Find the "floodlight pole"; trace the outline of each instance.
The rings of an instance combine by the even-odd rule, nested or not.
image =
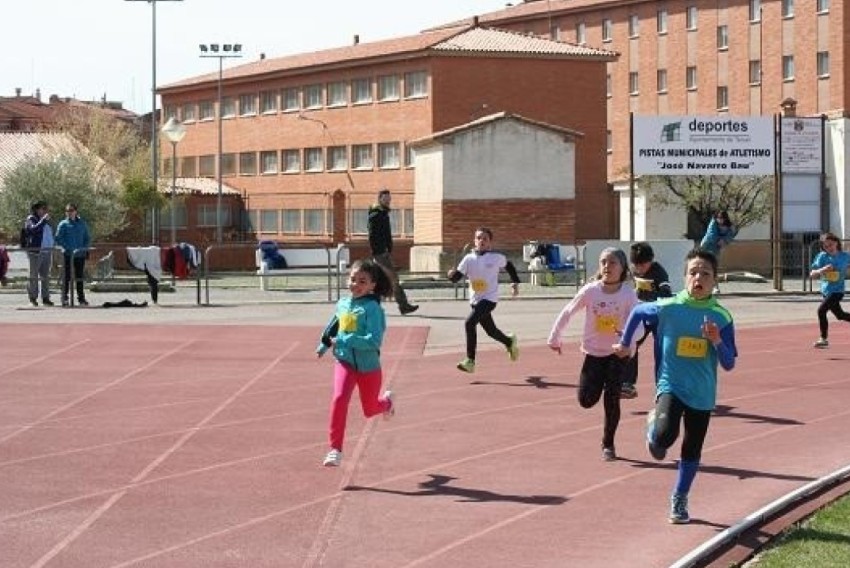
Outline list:
[[[223,93],[223,60],[227,58],[241,58],[241,44],[200,44],[201,53],[200,58],[218,58],[219,62],[218,82],[217,86],[218,128],[217,173],[217,186],[216,227],[216,243],[223,243],[222,195],[223,191],[222,174],[223,152],[223,115],[222,111]],[[220,47],[224,51],[219,51]]]
[[[151,4],[152,10],[152,81],[151,90],[152,96],[151,119],[150,141],[151,149],[151,173],[153,186],[158,190],[159,175],[158,162],[157,116],[156,75],[157,64],[156,59],[157,52],[156,45],[156,6],[157,2],[166,1],[183,1],[181,0],[124,0],[134,2],[143,1]],[[151,218],[152,232],[152,242],[157,242],[158,232],[156,214]]]

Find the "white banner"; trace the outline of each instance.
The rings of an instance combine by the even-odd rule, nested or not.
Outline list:
[[[784,117],[781,120],[781,172],[786,173],[803,173],[820,174],[822,170],[822,156],[823,122],[821,118]]]
[[[633,151],[632,162],[635,175],[773,175],[775,167],[774,123],[771,117],[697,116],[633,116]]]

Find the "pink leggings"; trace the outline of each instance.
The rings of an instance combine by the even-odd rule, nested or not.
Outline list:
[[[366,372],[359,372],[346,364],[336,361],[334,367],[334,388],[330,411],[330,424],[329,439],[331,448],[342,451],[349,404],[355,385],[359,390],[359,394],[364,415],[368,418],[389,410],[391,403],[387,399],[379,397],[382,381],[382,372],[380,368]]]

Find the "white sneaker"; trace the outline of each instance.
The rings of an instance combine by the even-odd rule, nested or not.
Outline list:
[[[342,458],[342,452],[336,449],[331,449],[327,454],[322,464],[326,467],[336,467],[340,466]]]
[[[389,409],[383,412],[383,416],[384,420],[390,420],[394,416],[396,408],[393,391],[388,390],[384,392],[384,397],[390,404]]]

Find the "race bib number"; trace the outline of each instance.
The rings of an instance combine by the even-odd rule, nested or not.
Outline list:
[[[614,334],[617,330],[618,319],[616,315],[600,315],[596,317],[596,328],[597,332],[602,333]]]
[[[835,270],[831,270],[823,273],[823,277],[825,281],[830,282],[830,283],[839,281],[839,272]]]
[[[676,354],[681,357],[690,358],[703,358],[707,355],[708,347],[708,342],[705,338],[689,337],[685,336],[679,338],[677,343]]]
[[[487,284],[486,280],[482,279],[473,279],[470,284],[472,289],[475,293],[480,293],[485,292],[487,288]]]
[[[339,321],[339,331],[344,332],[352,332],[356,331],[357,327],[357,318],[356,314],[352,313],[345,313],[340,316]]]
[[[641,291],[652,291],[653,287],[653,281],[649,279],[635,277],[635,284],[636,290]]]

